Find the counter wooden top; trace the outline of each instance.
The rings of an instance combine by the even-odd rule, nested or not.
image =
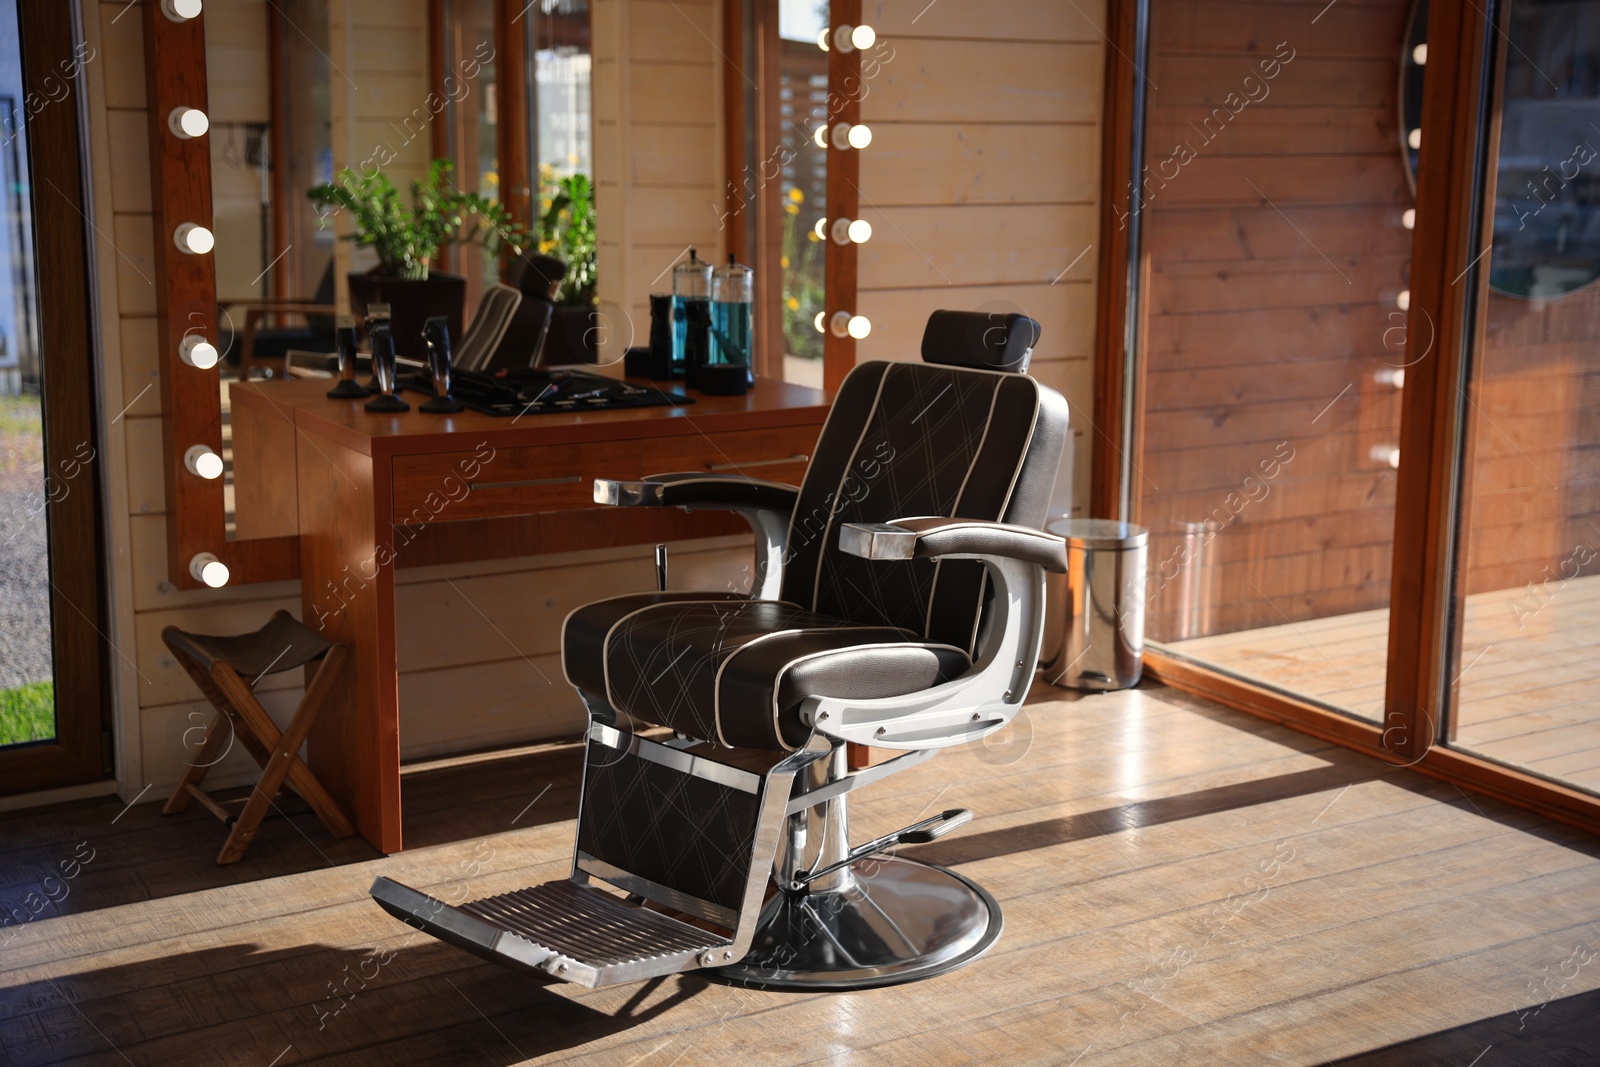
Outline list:
[[[696,402],[687,405],[543,413],[501,418],[471,411],[450,415],[426,414],[416,409],[426,396],[408,389],[403,395],[413,410],[396,414],[372,414],[363,410],[364,400],[334,400],[324,396],[332,384],[327,378],[232,384],[231,402],[235,409],[251,409],[256,416],[273,415],[365,455],[396,455],[459,450],[467,440],[503,447],[634,439],[773,427],[820,424],[827,418],[828,400],[821,391],[780,381],[761,380],[744,396],[715,398],[684,389]]]

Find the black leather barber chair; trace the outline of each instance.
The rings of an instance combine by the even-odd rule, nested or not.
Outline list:
[[[854,989],[944,974],[983,953],[1001,932],[1001,911],[991,895],[959,873],[887,853],[897,844],[929,840],[971,818],[968,811],[948,810],[881,839],[850,846],[846,800],[853,790],[1003,728],[1017,712],[1032,681],[1043,632],[1044,572],[1066,570],[1065,542],[1041,531],[1069,420],[1063,397],[1022,373],[1039,331],[1036,322],[1020,316],[937,311],[926,327],[921,362],[859,365],[842,384],[800,488],[733,475],[667,474],[633,482],[596,481],[595,500],[620,506],[728,509],[743,514],[756,530],[760,568],[752,594],[666,591],[619,596],[576,609],[563,624],[563,668],[591,713],[575,851],[570,878],[454,906],[380,876],[371,893],[396,918],[496,962],[594,987],[698,969],[717,979],[763,988]],[[905,753],[871,768],[851,770],[845,757],[849,741]]]

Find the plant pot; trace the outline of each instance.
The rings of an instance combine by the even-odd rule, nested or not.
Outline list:
[[[541,366],[568,364],[594,364],[598,362],[598,343],[600,335],[598,312],[592,307],[559,306],[554,308],[550,326],[539,360]]]
[[[416,360],[425,360],[427,350],[422,335],[423,326],[429,317],[444,316],[448,321],[452,346],[458,346],[463,336],[464,308],[467,282],[463,276],[434,271],[424,280],[412,280],[382,275],[375,271],[347,274],[352,314],[364,318],[369,304],[388,303],[391,310],[391,330],[397,354]]]

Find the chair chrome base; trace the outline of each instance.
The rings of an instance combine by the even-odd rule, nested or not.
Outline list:
[[[904,983],[947,973],[982,955],[998,938],[1004,921],[999,905],[986,890],[954,871],[908,859],[878,856],[858,861],[841,887],[817,892],[781,890],[765,904],[750,950],[739,964],[704,971],[706,978],[751,988],[820,991],[856,990]]]

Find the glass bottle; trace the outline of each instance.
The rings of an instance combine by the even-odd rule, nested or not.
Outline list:
[[[696,249],[690,248],[689,259],[677,265],[673,271],[672,310],[673,314],[672,359],[673,377],[692,381],[692,369],[706,358],[706,341],[701,324],[709,321],[709,303],[712,268],[710,264],[697,258]],[[691,312],[690,304],[696,305]]]
[[[711,339],[710,362],[741,365],[746,368],[749,381],[753,385],[753,269],[737,263],[735,254],[729,253],[727,264],[714,271],[711,282]]]

